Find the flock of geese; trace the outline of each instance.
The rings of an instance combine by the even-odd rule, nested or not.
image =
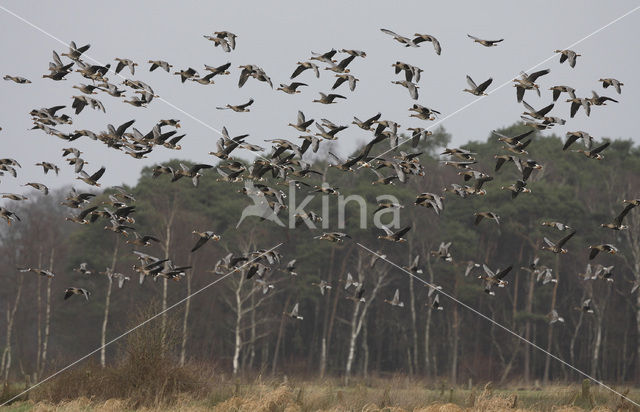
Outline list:
[[[233,135],[224,127],[211,155],[220,160],[218,164],[181,165],[177,168],[158,165],[153,170],[153,178],[168,175],[171,183],[188,177],[196,187],[205,170],[215,168],[219,181],[233,183],[251,180],[254,184],[241,190],[245,195],[258,197],[276,216],[286,208],[284,191],[268,185],[266,178],[314,193],[338,195],[338,188],[326,183],[313,187],[303,179],[323,175],[304,159],[307,151],[318,152],[321,142],[339,140],[339,133],[352,125],[372,134],[370,140],[361,151],[346,160],[329,151],[331,167],[346,173],[369,169],[373,184],[387,185],[405,182],[425,175],[419,152],[400,149],[407,143],[414,149],[432,134],[427,127],[411,127],[401,131],[398,121],[383,118],[381,113],[353,119],[351,125],[341,125],[324,118],[317,120],[298,110],[296,118],[288,125],[300,133],[298,140],[270,139],[268,148],[247,142],[248,134]],[[91,45],[79,47],[72,41],[68,53],[53,53],[48,72],[41,77],[55,81],[64,80],[74,72],[86,80],[73,86],[80,94],[71,96],[71,108],[77,117],[86,108],[107,112],[102,99],[107,94],[135,107],[146,107],[158,96],[150,85],[133,77],[139,64],[127,58],[115,58],[114,66],[94,64],[82,59]],[[511,162],[522,176],[512,184],[501,187],[514,199],[531,191],[527,186],[528,177],[545,166],[527,157],[532,132],[565,124],[566,120],[549,114],[562,93],[566,93],[572,119],[581,108],[589,117],[592,107],[618,101],[593,91],[591,97],[578,97],[574,88],[564,85],[550,86],[552,102],[538,110],[524,100],[527,90],[542,96],[540,81],[552,72],[545,69],[523,74],[513,80],[517,102],[524,105],[523,122],[531,130],[516,136],[507,136],[494,131],[497,140],[509,154],[495,154],[495,173]],[[63,127],[74,124],[71,115],[59,113],[66,105],[31,110],[33,128],[70,143],[81,138],[100,142],[139,160],[160,146],[177,151],[185,134],[179,134],[180,120],[162,118],[149,130],[138,130],[133,119],[117,126],[108,123],[104,131],[79,130],[62,131]],[[78,211],[65,219],[78,224],[92,224],[102,218],[108,223],[103,228],[126,238],[128,244],[143,248],[160,241],[155,236],[138,232],[135,228],[135,198],[123,188],[118,187],[102,204],[92,204],[95,193],[73,189],[62,204]],[[360,81],[352,71],[354,65],[368,56],[363,50],[332,49],[323,53],[312,52],[308,59],[296,63],[288,82],[280,83],[275,92],[298,94],[325,71],[331,71],[336,79],[330,90],[312,101],[321,104],[339,104],[347,90],[354,91]],[[274,289],[268,275],[272,268],[296,277],[296,259],[285,262],[277,251],[260,249],[248,254],[230,253],[218,261],[211,272],[222,275],[242,269],[265,294]],[[461,148],[445,148],[443,165],[457,169],[462,181],[443,189],[464,199],[487,194],[486,184],[494,178],[477,168],[476,154]],[[232,73],[231,62],[216,66],[205,65],[201,73],[191,67],[180,69],[163,60],[148,60],[149,71],[161,70],[179,77],[180,81],[211,85],[217,80]],[[190,268],[134,249],[138,264],[132,266],[142,284],[147,277],[180,280]],[[465,276],[472,275],[480,279],[487,295],[495,295],[494,287],[505,288],[514,265],[493,269],[485,264],[465,262]],[[98,188],[106,167],[85,171],[87,164],[78,148],[64,147],[61,158],[73,167],[78,180]],[[397,60],[391,65],[398,78],[391,82],[406,89],[411,99],[418,100],[422,68]],[[567,132],[565,151],[580,139],[584,147],[572,150],[594,160],[601,160],[609,142],[599,142],[585,131]],[[565,233],[558,239],[552,235],[543,238],[540,250],[558,254],[567,253],[566,245],[577,232],[562,222],[542,222],[544,226]],[[442,53],[441,42],[431,34],[402,35],[383,28],[382,32],[407,48],[419,48],[427,42],[433,46],[436,56]],[[270,76],[257,64],[238,65],[238,88],[252,79],[274,89]],[[238,36],[227,30],[203,36],[228,54],[235,50]],[[444,193],[419,193],[414,203],[440,214],[444,209]],[[441,114],[438,110],[415,103],[409,109],[409,118],[425,122],[433,121]],[[613,280],[613,266],[588,265],[582,277],[586,280]],[[365,286],[348,273],[343,281],[350,300],[366,300]],[[601,227],[613,230],[627,229],[623,222],[626,215],[640,203],[640,199],[624,200],[625,206],[617,217]],[[525,269],[543,283],[557,282],[550,268],[539,264],[537,257]],[[413,227],[409,225],[397,230],[385,226],[379,240],[403,243]],[[478,84],[467,74],[464,92],[485,97],[493,79],[489,78]],[[201,249],[210,241],[220,241],[220,236],[211,231],[194,231],[196,241],[191,252]],[[450,242],[443,242],[429,255],[443,262],[454,264]],[[611,244],[590,245],[589,261],[602,254],[614,254],[619,250]],[[501,218],[494,212],[485,210],[474,213],[475,226],[485,221],[500,224]],[[0,173],[17,176],[18,160],[0,158]],[[341,232],[327,232],[314,237],[319,240],[341,243],[352,236]],[[216,109],[244,113],[250,112],[254,99],[244,103],[223,105]],[[297,225],[321,221],[319,214],[310,211],[295,215]],[[555,50],[573,69],[580,55],[572,50]],[[600,78],[603,89],[611,87],[620,95],[623,83],[613,78]],[[256,153],[258,158],[250,165],[233,158],[242,150]],[[488,48],[499,46],[504,39],[488,40],[468,35],[473,42]],[[83,288],[69,287],[65,292],[65,300],[77,294],[88,300],[91,293]],[[117,281],[121,288],[130,276],[107,269],[103,274]],[[442,310],[437,287],[431,287],[429,294],[431,308]],[[0,215],[9,225],[21,218],[2,205]],[[36,164],[45,174],[61,170],[55,163],[42,161]],[[19,271],[30,272],[51,278],[56,276],[46,269],[21,267]],[[421,274],[419,255],[404,269],[413,274]],[[397,307],[404,307],[398,289],[385,303]],[[32,81],[20,76],[6,75],[3,79],[27,86]],[[43,183],[29,182],[23,184],[48,195],[49,189]],[[285,314],[294,319],[303,320],[296,302]],[[314,283],[323,295],[333,288],[329,282],[322,280]],[[396,203],[380,202],[375,212],[404,206]],[[5,192],[1,197],[15,201],[25,201],[27,196]],[[84,277],[93,273],[84,262],[75,270]],[[550,323],[564,320],[554,311],[547,315]],[[578,307],[585,312],[593,313],[588,299]],[[123,80],[118,84],[111,73]],[[122,76],[128,71],[132,78]]]

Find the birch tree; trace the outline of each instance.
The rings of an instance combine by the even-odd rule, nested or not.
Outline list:
[[[369,308],[371,304],[375,299],[380,289],[385,283],[388,271],[384,270],[374,270],[376,260],[372,259],[371,263],[365,267],[363,264],[364,252],[359,252],[357,269],[359,286],[366,288],[370,283],[374,283],[370,295],[364,297],[364,302],[358,299],[354,300],[352,316],[351,315],[350,331],[348,343],[348,352],[345,368],[345,384],[347,384],[351,375],[352,368],[356,353],[356,343],[362,329],[366,321]],[[364,278],[366,273],[373,274],[372,278],[368,279]],[[367,285],[365,286],[365,280]]]

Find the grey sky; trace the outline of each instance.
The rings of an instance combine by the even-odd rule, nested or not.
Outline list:
[[[267,147],[263,139],[286,138],[299,143],[298,133],[286,124],[295,120],[298,108],[310,118],[327,118],[339,124],[349,124],[354,115],[362,119],[379,112],[406,127],[427,126],[432,123],[409,118],[407,109],[414,103],[405,88],[390,83],[398,77],[391,66],[397,59],[423,68],[418,103],[439,110],[443,118],[476,98],[462,91],[467,73],[479,83],[493,76],[491,90],[551,56],[556,48],[565,48],[637,6],[636,2],[557,1],[539,3],[533,8],[522,2],[413,2],[312,2],[290,1],[264,2],[208,2],[166,1],[138,2],[111,0],[108,5],[88,2],[1,2],[3,6],[66,42],[73,40],[79,45],[92,44],[87,54],[103,63],[112,63],[115,57],[129,58],[139,63],[134,77],[151,85],[158,95],[216,129],[226,126],[232,135],[250,133],[249,142]],[[30,131],[30,109],[66,104],[65,113],[71,114],[71,96],[81,93],[71,85],[91,82],[74,72],[58,83],[41,77],[46,73],[52,50],[66,51],[66,47],[0,9],[2,73],[27,77],[34,83],[26,86],[3,81],[0,122],[4,157],[15,157],[22,165],[17,179],[7,175],[0,177],[2,192],[26,192],[19,184],[37,181],[53,188],[75,182],[76,187],[85,187],[61,158],[61,149],[72,145],[83,151],[90,174],[102,165],[108,167],[102,185],[135,184],[141,167],[176,157],[210,163],[218,161],[207,153],[214,149],[218,134],[156,99],[146,108],[136,108],[103,93],[95,96],[105,104],[107,114],[86,109],[74,119],[74,124],[59,130],[89,129],[97,132],[135,118],[137,128],[146,133],[159,119],[178,118],[182,124],[181,133],[186,133],[180,152],[158,147],[142,162],[84,137],[70,144],[40,131]],[[582,55],[573,69],[554,58],[538,68],[551,68],[551,73],[540,79],[542,99],[528,91],[524,98],[537,109],[551,102],[550,86],[562,84],[576,88],[579,97],[589,97],[592,89],[621,101],[594,109],[588,119],[581,110],[574,119],[569,119],[569,104],[561,100],[550,114],[567,119],[567,125],[553,127],[552,132],[562,134],[569,130],[585,130],[594,135],[635,139],[637,104],[631,99],[640,94],[635,78],[640,59],[634,43],[639,36],[640,10],[572,48]],[[349,99],[330,106],[312,103],[319,91],[328,92],[335,79],[332,72],[324,70],[318,80],[308,70],[296,79],[310,85],[294,96],[274,91],[278,84],[288,82],[296,62],[308,59],[312,51],[325,52],[333,48],[352,48],[367,51],[366,59],[357,58],[349,68],[360,81],[354,93],[345,84],[336,91]],[[510,84],[442,123],[458,146],[471,139],[485,139],[490,130],[516,122],[524,108],[516,102],[514,89]],[[205,64],[217,66],[232,61],[232,75],[215,78],[216,84],[205,86],[192,82],[181,84],[178,77],[159,70],[148,72],[147,59],[166,59],[177,69],[192,67],[203,74]],[[383,27],[408,36],[417,32],[435,35],[443,46],[442,56],[437,56],[429,42],[418,48],[405,48],[378,30]],[[251,78],[241,90],[237,84],[241,64],[259,64],[273,80],[274,90]],[[238,35],[236,50],[226,54],[201,36],[217,30],[230,30]],[[372,136],[354,126],[340,133],[339,146],[343,155]],[[252,96],[256,100],[249,114],[215,110],[215,106],[244,103]],[[601,77],[614,77],[625,83],[620,97],[610,88],[605,91],[597,81]],[[498,47],[485,48],[466,38],[466,33],[489,39],[506,38]],[[59,177],[44,175],[34,162],[51,161],[63,169]],[[121,79],[110,73],[110,82],[121,83]],[[126,68],[121,74],[130,77]]]

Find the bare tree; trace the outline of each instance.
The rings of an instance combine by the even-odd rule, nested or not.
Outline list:
[[[556,304],[559,274],[560,260],[560,256],[556,253],[555,260],[554,271],[556,275],[556,281],[553,288],[551,305],[550,312],[553,312],[556,308]],[[544,372],[543,377],[543,381],[546,386],[549,380],[550,365],[551,357],[547,355],[545,358]],[[553,332],[553,323],[549,323],[547,333],[547,346],[546,351],[550,352],[552,348]]]
[[[186,359],[186,348],[188,336],[188,319],[190,311],[191,303],[191,299],[187,299],[185,305],[182,329],[182,335],[180,357],[180,365],[184,366]],[[187,296],[191,296],[191,291],[192,277],[195,270],[195,264],[186,274],[187,292]],[[192,266],[192,254],[189,254],[188,265],[186,266]]]
[[[105,300],[105,305],[101,333],[101,340],[100,361],[103,368],[106,366],[106,333],[110,309],[110,304],[113,282],[113,277],[110,275],[115,272],[115,268],[117,261],[120,237],[118,236],[116,239],[110,268],[107,269],[107,273],[105,273],[108,279],[108,285]]]
[[[0,374],[3,378],[6,385],[7,384],[12,360],[12,343],[11,345],[13,327],[22,292],[24,280],[24,276],[22,274],[18,274],[17,284],[17,288],[15,292],[15,298],[12,306],[7,300],[7,306],[6,319],[7,323],[6,328],[6,334],[5,347],[2,353],[2,357],[0,363]]]
[[[51,284],[52,278],[48,276],[47,280],[46,295],[46,305],[45,316],[44,335],[42,345],[41,360],[40,367],[38,370],[38,375],[40,378],[43,374],[46,366],[48,343],[50,334],[51,314]],[[53,271],[53,265],[55,252],[55,248],[52,247],[49,262],[49,271]]]
[[[364,298],[364,303],[359,299],[355,299],[350,326],[350,330],[347,359],[345,367],[345,384],[347,384],[351,375],[352,368],[355,357],[356,346],[356,342],[362,329],[363,325],[366,321],[368,310],[371,304],[375,299],[380,288],[385,284],[385,280],[388,272],[384,270],[374,270],[376,260],[372,260],[365,270],[363,267],[364,252],[358,253],[358,263],[357,267],[358,275],[358,281],[363,288],[366,274],[374,273],[373,282],[373,288],[370,295]]]

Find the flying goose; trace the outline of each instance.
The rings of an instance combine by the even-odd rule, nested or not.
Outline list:
[[[154,276],[159,273],[164,269],[164,263],[168,261],[168,259],[158,259],[151,257],[147,255],[141,254],[141,252],[136,252],[140,256],[148,256],[144,258],[150,260],[148,263],[144,263],[140,266],[133,264],[132,268],[134,271],[139,273],[139,284],[142,285],[144,281],[147,276]]]
[[[399,74],[403,70],[405,73],[405,80],[411,82],[415,78],[416,83],[420,81],[420,75],[423,69],[403,62],[398,61],[390,66],[395,67],[395,74]]]
[[[290,77],[290,79],[292,79],[296,77],[303,72],[308,69],[312,69],[314,71],[316,78],[320,78],[320,74],[319,69],[317,65],[311,62],[297,62],[297,66],[296,68]]]
[[[616,254],[619,250],[614,246],[610,244],[600,244],[598,245],[593,245],[589,246],[590,251],[589,258],[591,260],[595,258],[598,254],[600,252],[606,252],[610,254]]]
[[[441,242],[439,246],[437,251],[430,251],[430,254],[439,258],[447,262],[452,262],[453,260],[450,252],[449,251],[450,245],[451,247],[452,242],[448,242],[448,243]]]
[[[294,259],[290,261],[289,261],[286,266],[286,272],[287,272],[294,277],[299,275],[295,272],[296,262],[298,260]]]
[[[343,96],[338,94],[327,94],[320,92],[319,91],[320,97],[320,99],[314,99],[313,102],[315,102],[325,104],[331,104],[338,103],[333,101],[337,98],[345,99],[347,98]]]
[[[336,190],[340,188],[336,187],[331,187],[326,184],[321,185],[323,186],[314,186],[314,189],[309,191],[309,193],[321,193],[338,196],[339,194],[338,190]]]
[[[411,225],[405,227],[395,232],[389,229],[389,227],[382,225],[382,229],[385,231],[386,235],[379,235],[378,238],[379,239],[387,240],[395,242],[406,242],[406,239],[401,236],[405,235],[411,228]]]
[[[69,52],[67,53],[63,53],[60,55],[70,58],[71,60],[78,61],[83,53],[87,51],[90,47],[90,44],[81,47],[77,47],[74,41],[71,41],[69,45]]]
[[[628,229],[628,226],[622,224],[622,221],[627,214],[628,214],[630,210],[636,206],[632,203],[628,203],[625,207],[615,219],[612,223],[602,224],[601,223],[601,227],[603,227],[615,230],[621,230]]]
[[[400,301],[399,295],[399,291],[400,290],[396,289],[393,297],[391,300],[385,299],[384,302],[389,303],[391,306],[404,307],[404,302]]]
[[[263,295],[268,293],[271,290],[275,288],[275,286],[262,279],[256,277],[255,281],[256,283],[262,290]]]
[[[73,85],[72,88],[75,88],[81,91],[82,93],[90,95],[97,94],[97,92],[93,91],[96,89],[101,90],[99,85],[90,85],[82,84],[82,83],[79,85]]]
[[[552,103],[539,110],[534,109],[534,108],[525,101],[523,99],[522,103],[528,111],[523,112],[524,115],[527,115],[539,120],[543,120],[544,119],[546,114],[553,109],[554,105],[554,103]]]
[[[24,185],[22,186],[30,186],[37,190],[41,191],[45,194],[43,195],[48,195],[49,191],[48,187],[45,185],[40,183],[30,182],[31,183],[27,183]]]
[[[559,53],[560,55],[560,63],[563,63],[568,60],[568,62],[571,68],[575,67],[577,57],[582,55],[576,53],[575,51],[567,49],[563,50],[555,50],[554,53]]]
[[[381,28],[380,30],[384,33],[389,35],[393,37],[393,39],[405,45],[405,46],[418,47],[418,45],[411,39],[407,37],[402,36],[392,31],[387,29]]]
[[[83,170],[79,172],[80,176],[75,179],[81,180],[88,184],[93,186],[100,187],[100,185],[97,181],[101,178],[104,173],[106,169],[103,165],[98,171],[91,175],[89,175]]]
[[[300,303],[296,302],[292,309],[290,313],[285,312],[283,313],[291,318],[299,320],[303,320],[303,316],[299,316],[298,310],[299,306],[299,304]]]
[[[196,234],[200,237],[199,238],[197,242],[191,250],[191,252],[193,252],[198,249],[210,240],[218,241],[222,238],[220,236],[211,231],[199,232],[194,230],[191,234]]]
[[[558,322],[564,323],[564,318],[559,316],[557,311],[554,308],[548,315],[547,313],[547,317],[549,324],[552,324]]]
[[[588,158],[592,159],[601,160],[605,157],[599,154],[611,144],[608,141],[593,149],[588,150],[584,150],[580,149],[574,150],[574,152],[578,152],[583,154]]]
[[[90,207],[83,210],[75,216],[70,217],[66,217],[65,220],[70,221],[81,224],[88,224],[92,222],[96,219],[97,215],[94,216],[92,213],[93,212],[97,209],[97,206],[92,206],[94,207]],[[92,215],[90,219],[86,219],[88,215]]]
[[[593,269],[590,263],[587,264],[587,265],[584,273],[579,273],[578,276],[584,280],[594,280],[597,278],[598,274]]]
[[[41,276],[44,276],[48,278],[54,278],[55,274],[48,270],[35,268],[29,268],[31,267],[27,268],[17,268],[19,272],[32,272],[37,274]]]
[[[217,31],[213,34],[219,38],[224,39],[225,39],[232,50],[235,50],[236,42],[237,35],[231,32],[227,31]],[[217,47],[217,44],[214,45]],[[229,50],[224,50],[227,51]]]
[[[314,121],[314,119],[306,120],[305,116],[303,112],[299,110],[298,112],[297,119],[297,123],[295,124],[289,123],[288,125],[295,128],[295,129],[304,133],[309,132],[308,128]]]
[[[542,267],[531,274],[535,274],[537,272],[536,282],[542,282],[543,286],[549,283],[557,283],[558,281],[553,275],[552,271],[553,270],[547,267]]]
[[[15,212],[9,211],[9,210],[5,208],[0,206],[0,217],[4,219],[10,227],[12,221],[16,221],[15,220],[19,221],[21,220]]]
[[[139,246],[147,246],[151,245],[151,241],[158,242],[160,242],[160,239],[150,235],[145,235],[141,236],[138,232],[134,232],[134,239],[129,239],[125,242],[128,244],[131,244]]]
[[[130,278],[121,273],[115,273],[108,269],[106,272],[107,276],[111,279],[116,279],[118,283],[118,288],[120,289],[124,286],[125,282],[129,281],[131,279]]]
[[[346,296],[345,298],[351,300],[355,302],[366,302],[364,297],[365,289],[364,287],[361,283],[360,286],[356,288],[353,295]],[[375,255],[374,257],[375,261],[373,262],[377,261],[377,257]]]
[[[382,201],[383,202],[378,202],[378,207],[373,211],[374,216],[377,212],[381,210],[394,208],[395,209],[404,208],[404,206],[394,202],[390,202]]]
[[[610,86],[613,86],[618,94],[621,94],[621,87],[625,84],[613,78],[602,78],[598,80],[602,83],[602,87],[606,89]]]
[[[297,137],[305,140],[300,147],[300,152],[304,154],[310,147],[315,154],[319,149],[320,139],[314,136],[308,135],[302,135]],[[297,176],[299,175],[296,173],[305,173],[303,174],[313,173],[322,174],[318,172],[310,169],[310,165],[306,164],[302,169],[291,173]]]
[[[478,86],[468,74],[466,77],[467,82],[471,89],[463,89],[463,91],[468,92],[476,96],[486,96],[485,90],[489,87],[493,80],[494,79],[490,78],[479,85]]]
[[[408,130],[412,132],[412,136],[410,138],[412,147],[415,148],[417,147],[421,139],[425,141],[427,137],[433,134],[431,131],[423,129],[424,128],[409,128],[406,130]]]
[[[66,300],[70,297],[74,295],[80,295],[84,296],[87,301],[89,300],[89,296],[91,293],[85,289],[81,288],[74,287],[70,287],[65,290],[64,300],[65,299]]]
[[[564,231],[572,228],[568,225],[560,222],[554,221],[544,221],[540,224],[543,226],[552,227],[560,231]]]
[[[582,303],[581,307],[576,307],[575,309],[586,313],[593,314],[594,312],[593,308],[591,306],[591,298],[585,299]]]
[[[88,106],[96,110],[100,110],[106,113],[104,105],[98,100],[90,97],[84,96],[72,96],[73,101],[72,106],[75,110],[75,114],[79,114],[84,108],[84,107]]]
[[[335,62],[333,58],[337,52],[336,48],[324,53],[321,53],[311,52],[313,56],[309,59],[320,61],[324,63],[331,64]]]
[[[135,73],[135,68],[138,64],[129,59],[117,58],[116,56],[115,60],[118,61],[115,71],[117,75],[124,67],[128,67],[132,75],[136,74]]]
[[[192,77],[188,78],[188,80],[199,83],[199,84],[208,85],[215,84],[215,82],[212,78],[216,75],[214,73],[210,73],[202,77],[198,77],[197,75]]]
[[[576,231],[574,230],[567,235],[555,243],[545,237],[543,239],[546,244],[540,247],[541,250],[547,250],[557,254],[560,253],[565,254],[568,252],[567,249],[564,249],[563,246],[569,239],[575,235]]]
[[[440,303],[439,296],[441,295],[437,294],[436,294],[431,304],[431,308],[437,310],[443,310],[443,308]]]
[[[5,75],[3,78],[3,79],[8,81],[12,81],[18,84],[27,84],[32,83],[30,80],[23,77],[17,76]]]
[[[186,80],[195,77],[199,77],[199,75],[196,70],[190,67],[173,73],[175,74],[173,75],[179,75],[183,84]]]
[[[380,118],[381,117],[381,113],[379,113],[364,121],[359,120],[358,118],[354,116],[354,120],[352,123],[364,130],[371,130],[373,124],[377,122]]]
[[[319,236],[315,236],[314,239],[325,240],[329,240],[327,241],[338,243],[342,243],[346,237],[347,238],[352,239],[350,238],[352,237],[345,233],[337,232],[326,232]]]
[[[181,163],[181,170],[174,171],[174,175],[171,181],[172,183],[178,180],[183,177],[191,178],[193,184],[196,188],[202,175],[199,171],[203,169],[208,169],[213,167],[212,165],[204,164],[196,164],[189,167]]]
[[[159,67],[169,73],[171,68],[173,67],[172,65],[165,61],[159,60],[149,60],[148,63],[151,64],[149,71],[153,71],[157,68]]]
[[[583,139],[585,146],[589,149],[592,147],[594,139],[589,133],[583,131],[579,131],[571,132],[571,131],[566,133],[567,139],[563,147],[563,150],[567,150],[573,143],[579,139]]]
[[[553,91],[553,101],[555,102],[559,98],[560,94],[564,92],[569,94],[570,98],[576,98],[575,92],[574,88],[568,86],[558,85],[559,86],[554,86],[549,89]]]
[[[471,35],[467,34],[468,37],[474,40],[475,43],[478,43],[486,47],[490,47],[499,45],[496,43],[500,43],[505,39],[493,40],[487,40],[481,39]]]
[[[247,108],[252,105],[254,103],[254,99],[250,97],[250,100],[246,103],[239,105],[235,105],[227,104],[226,106],[222,107],[215,107],[219,110],[231,109],[235,112],[248,112],[251,110]]]
[[[258,275],[257,276],[256,280],[261,279],[265,276],[266,272],[271,270],[271,268],[259,262],[255,262],[250,265],[248,270],[247,272],[246,279],[251,279],[254,275]]]
[[[343,83],[348,81],[349,87],[351,91],[354,91],[356,87],[356,82],[360,80],[350,74],[336,74],[337,79],[333,85],[331,90],[334,90],[339,87]]]
[[[432,35],[415,33],[414,36],[417,36],[412,40],[412,44],[406,44],[405,47],[407,47],[415,45],[415,47],[419,47],[419,44],[426,41],[431,42],[437,55],[441,55],[441,46],[439,41]]]
[[[511,191],[511,195],[512,199],[514,199],[521,193],[529,193],[532,191],[524,186],[526,186],[526,182],[522,180],[517,180],[515,183],[509,186],[502,186],[501,189],[503,190],[507,190]]]
[[[231,52],[231,47],[229,43],[224,37],[205,35],[202,36],[205,38],[213,42],[214,46],[214,47],[221,46],[221,47],[226,53]]]
[[[360,50],[346,49],[341,49],[340,52],[345,53],[359,57],[365,58],[366,56],[366,52]]]
[[[280,84],[280,86],[275,90],[280,90],[288,94],[296,94],[301,92],[296,88],[303,86],[308,86],[308,84],[299,82],[292,82],[292,83],[288,85],[284,84]]]
[[[423,273],[422,269],[419,268],[419,264],[420,256],[418,253],[409,266],[403,266],[403,268],[410,272],[414,274],[421,274]]]
[[[320,283],[314,283],[316,282],[311,283],[311,285],[319,287],[322,296],[323,295],[324,296],[326,290],[330,290],[333,288],[332,287],[329,283],[324,280],[321,280]]]
[[[361,283],[357,281],[354,280],[353,277],[349,271],[347,274],[347,276],[345,281],[345,285],[344,289],[347,290],[352,286],[354,286],[357,290],[361,285]]]
[[[506,269],[493,271],[485,264],[483,264],[485,275],[480,275],[479,278],[484,280],[484,292],[490,295],[496,295],[491,289],[493,285],[497,285],[499,287],[504,287],[509,283],[502,279],[512,270],[513,266],[508,266]]]
[[[425,192],[420,194],[416,197],[415,204],[419,206],[423,206],[428,208],[431,207],[438,215],[444,208],[443,201],[444,197],[436,194],[432,193]]]
[[[592,90],[592,98],[588,98],[585,100],[587,100],[593,105],[597,106],[606,105],[606,102],[609,101],[616,103],[618,103],[618,101],[614,99],[607,96],[601,96],[596,92]]]
[[[609,282],[613,282],[615,280],[612,278],[613,274],[614,265],[606,267],[601,265],[597,265],[595,270],[595,274],[594,277],[600,278],[605,280]]]
[[[13,200],[15,201],[19,201],[28,200],[28,198],[26,196],[17,194],[9,193],[0,193],[0,198]]]
[[[467,261],[466,264],[464,276],[467,277],[476,269],[481,267],[481,265],[472,261]]]
[[[571,98],[566,100],[566,102],[571,102],[570,113],[570,117],[573,118],[576,114],[579,109],[582,108],[584,109],[586,115],[589,116],[591,109],[591,101],[586,98],[580,98],[574,97],[576,98]]]
[[[539,86],[535,82],[538,78],[549,73],[550,73],[550,69],[545,69],[543,70],[537,71],[527,75],[527,74],[521,71],[521,77],[513,80],[516,84],[515,85],[517,93],[517,100],[519,103],[522,102],[524,96],[525,90],[535,90],[540,97],[540,93]]]
[[[398,179],[398,175],[391,175],[386,177],[376,170],[374,169],[369,169],[376,175],[377,179],[377,180],[372,181],[371,185],[380,184],[386,185],[393,184],[394,180]]]
[[[104,226],[104,229],[107,230],[113,231],[115,233],[121,234],[127,237],[129,232],[126,230],[128,229],[132,231],[135,231],[135,228],[133,227],[122,224],[119,221],[111,219],[113,220],[110,220],[111,226]]]
[[[49,162],[40,162],[35,164],[36,166],[40,166],[42,167],[45,174],[46,174],[51,170],[55,172],[57,176],[58,175],[60,170],[59,167]]]
[[[418,98],[418,92],[419,86],[418,86],[410,81],[403,80],[401,81],[391,81],[392,84],[395,84],[400,85],[408,89],[411,98],[415,100],[419,99]]]
[[[488,211],[486,212],[480,212],[474,213],[475,219],[474,224],[477,225],[484,219],[482,218],[493,219],[498,225],[500,222],[500,217],[496,214],[492,212]]]

